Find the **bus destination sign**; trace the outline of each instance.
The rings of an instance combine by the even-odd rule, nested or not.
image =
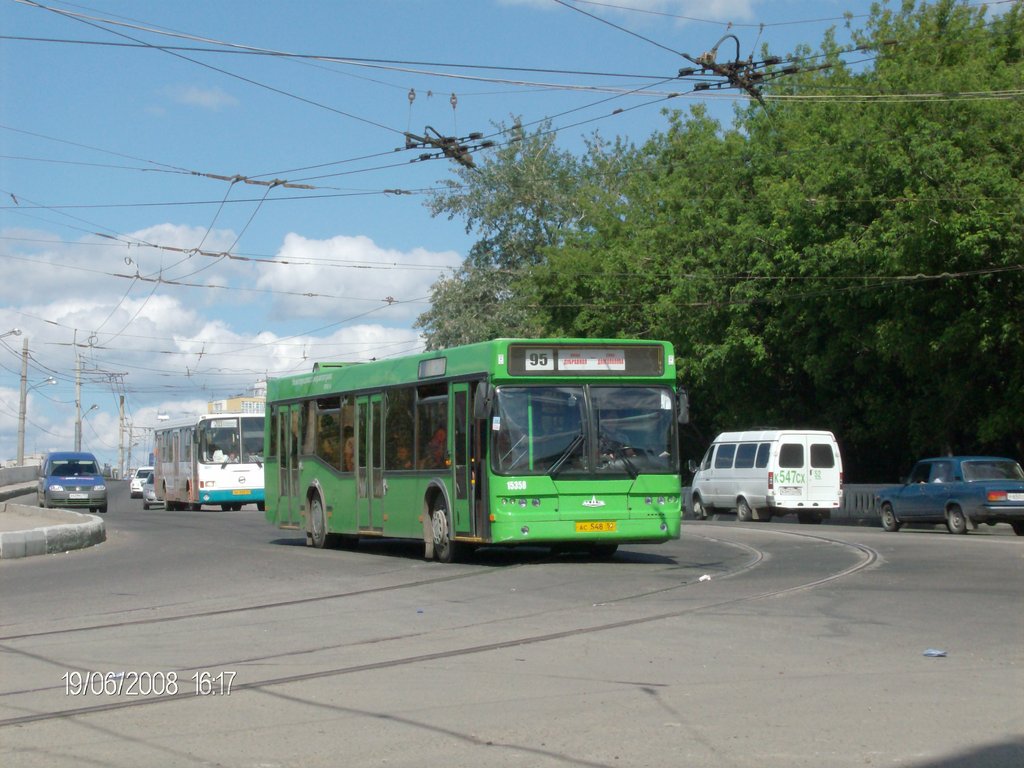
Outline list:
[[[531,376],[540,375],[660,375],[665,371],[661,346],[632,346],[621,348],[578,346],[542,346],[512,345],[509,349],[509,374]]]

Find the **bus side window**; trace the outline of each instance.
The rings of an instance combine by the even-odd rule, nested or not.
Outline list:
[[[317,455],[329,465],[335,468],[341,468],[341,436],[339,398],[322,398],[317,404],[317,424],[316,429]]]
[[[385,468],[389,470],[413,469],[414,429],[414,412],[415,390],[411,388],[400,388],[386,392],[386,404],[385,425],[387,437],[385,447]]]

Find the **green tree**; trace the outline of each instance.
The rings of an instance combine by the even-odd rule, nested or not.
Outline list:
[[[1024,312],[1019,311],[1024,290],[1024,103],[1024,13],[1020,1],[990,19],[985,8],[954,0],[917,4],[908,0],[895,8],[878,4],[856,41],[873,60],[850,65],[830,33],[817,51],[802,47],[798,59],[829,65],[774,80],[764,101],[737,110],[733,125],[725,129],[701,108],[667,115],[668,127],[638,148],[594,140],[580,159],[554,149],[546,128],[505,149],[477,175],[469,171],[433,202],[435,212],[462,217],[481,237],[460,274],[436,287],[439,301],[425,317],[437,339],[464,340],[513,331],[595,337],[663,337],[674,341],[700,433],[760,424],[823,426],[839,434],[853,479],[889,480],[917,454],[955,451],[1024,452]]]
[[[479,237],[459,270],[432,286],[431,308],[417,319],[416,327],[422,328],[430,349],[503,336],[537,336],[549,332],[548,309],[538,299],[536,268],[545,264],[550,253],[558,250],[571,232],[590,225],[587,218],[595,209],[593,198],[615,196],[621,166],[627,162],[632,149],[618,142],[609,144],[595,134],[588,139],[582,157],[558,147],[549,122],[543,122],[531,134],[518,127],[496,126],[499,134],[509,138],[494,153],[481,161],[475,169],[460,168],[428,202],[433,214],[464,219],[467,232]]]

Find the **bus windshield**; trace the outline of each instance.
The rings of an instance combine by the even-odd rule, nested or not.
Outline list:
[[[642,473],[673,474],[678,472],[678,457],[672,392],[664,387],[583,385],[579,386],[556,386],[502,387],[497,390],[495,414],[491,426],[493,467],[502,475],[543,474],[562,476],[626,475],[635,478]]]
[[[199,458],[202,463],[218,464],[231,463],[262,463],[263,425],[263,416],[241,417],[241,427],[237,416],[228,417],[205,419],[200,422],[197,428],[199,448]]]

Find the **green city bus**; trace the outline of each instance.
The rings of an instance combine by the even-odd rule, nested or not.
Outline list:
[[[681,509],[677,424],[687,419],[685,392],[676,393],[674,351],[668,342],[635,340],[501,339],[438,351],[367,363],[317,363],[309,373],[268,380],[265,469],[266,518],[281,528],[303,530],[310,546],[353,545],[361,538],[386,537],[423,540],[426,558],[452,562],[458,551],[484,545],[529,545],[583,547],[598,556],[611,556],[619,544],[661,542],[679,537]]]

